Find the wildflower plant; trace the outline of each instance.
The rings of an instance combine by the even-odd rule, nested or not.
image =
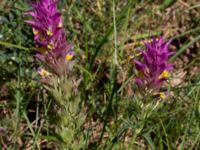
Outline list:
[[[25,14],[32,16],[32,19],[25,22],[32,26],[34,36],[34,40],[39,53],[35,54],[37,59],[43,62],[43,67],[39,68],[38,72],[41,77],[41,81],[46,88],[52,95],[57,105],[56,109],[57,119],[57,133],[65,144],[65,148],[80,149],[82,146],[83,136],[76,137],[77,132],[79,132],[82,125],[85,119],[83,111],[80,107],[80,97],[78,89],[78,85],[80,81],[76,77],[73,73],[72,69],[75,62],[72,59],[74,55],[74,51],[72,49],[72,45],[67,42],[65,36],[61,14],[58,10],[57,7],[58,0],[40,0],[31,4],[33,10]]]
[[[174,52],[170,52],[169,48],[171,41],[165,42],[163,37],[158,38],[160,39],[153,38],[152,42],[145,43],[145,50],[139,50],[141,54],[141,61],[137,60],[134,60],[135,67],[137,71],[137,76],[135,79],[136,84],[140,87],[139,88],[145,91],[148,90],[148,91],[159,92],[161,88],[164,83],[168,79],[173,68],[173,64],[167,62],[169,58],[173,53]],[[162,92],[158,94],[160,94],[161,98],[165,98],[163,97],[168,93],[162,93]]]

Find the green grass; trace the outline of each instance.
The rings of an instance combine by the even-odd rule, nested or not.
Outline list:
[[[75,119],[76,127],[74,127],[74,141],[80,141],[80,143],[73,145],[73,147],[83,145],[83,149],[118,149],[122,150],[127,149],[133,150],[137,149],[170,150],[176,149],[185,150],[199,149],[200,145],[200,78],[199,69],[195,70],[199,65],[199,43],[200,39],[199,34],[200,17],[198,0],[182,3],[178,1],[163,1],[115,0],[111,1],[107,0],[103,1],[99,0],[94,1],[90,0],[70,0],[68,1],[60,0],[59,7],[62,12],[68,41],[74,45],[74,50],[76,51],[74,72],[77,76],[82,78],[79,88],[81,104],[79,113],[83,113],[86,118],[80,129],[78,127],[80,122]],[[8,2],[3,0],[0,4],[0,76],[2,80],[0,82],[0,127],[6,129],[6,133],[0,133],[0,149],[64,149],[66,143],[57,127],[59,121],[63,119],[59,117],[60,109],[56,104],[54,97],[45,89],[39,81],[39,77],[36,70],[41,64],[33,58],[36,51],[34,47],[32,29],[24,23],[25,18],[23,13],[29,9],[26,1],[22,0],[17,1],[13,0]],[[135,57],[137,47],[143,47],[143,42],[150,39],[152,35],[164,35],[168,39],[173,38],[172,49],[176,54],[169,60],[175,64],[175,68],[168,84],[164,88],[170,90],[171,96],[165,100],[161,100],[157,97],[148,95],[141,95],[133,81],[135,74],[133,63],[129,60],[129,56]],[[174,79],[179,77],[176,73],[183,68],[187,73],[179,85],[175,85],[171,84]],[[181,60],[182,64],[176,64]],[[170,20],[166,18],[171,15]],[[189,60],[185,62],[185,57]],[[176,18],[174,22],[173,17]]]

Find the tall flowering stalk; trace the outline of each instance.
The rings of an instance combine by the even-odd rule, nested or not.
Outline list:
[[[141,57],[141,61],[135,60],[134,61],[135,66],[137,71],[137,76],[135,80],[136,84],[141,88],[151,90],[159,91],[164,82],[167,80],[170,74],[170,72],[173,68],[173,66],[170,62],[169,64],[168,61],[169,57],[174,53],[170,52],[169,48],[171,41],[165,42],[163,37],[161,37],[158,39],[153,38],[153,40],[151,42],[145,43],[145,50],[140,50],[140,51],[142,55]],[[163,96],[161,92],[161,97]]]
[[[66,41],[61,14],[57,8],[58,0],[40,0],[31,4],[33,10],[25,14],[32,16],[32,20],[25,21],[30,25],[31,25],[33,30],[35,43],[38,50],[36,57],[37,58],[44,63],[43,67],[38,69],[38,73],[41,75],[42,79],[41,81],[54,98],[57,105],[55,112],[58,117],[57,126],[56,130],[64,142],[67,149],[81,149],[83,142],[83,134],[77,136],[77,133],[80,132],[81,125],[83,124],[85,118],[83,110],[80,109],[80,96],[77,88],[80,81],[74,76],[72,70],[74,62],[72,60],[74,53],[72,50],[72,46]]]

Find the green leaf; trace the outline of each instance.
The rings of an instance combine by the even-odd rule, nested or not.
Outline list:
[[[143,136],[147,142],[150,146],[152,150],[156,150],[156,148],[151,138],[149,133],[145,133],[144,135],[143,133]]]

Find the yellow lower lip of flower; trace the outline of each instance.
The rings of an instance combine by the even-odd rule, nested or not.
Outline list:
[[[159,95],[161,99],[165,99],[166,98],[166,94],[164,92],[160,92]]]
[[[50,43],[50,44],[47,45],[47,48],[51,50],[54,49],[54,45]]]
[[[73,57],[73,55],[67,54],[66,56],[66,60],[68,60],[68,61],[72,59]]]
[[[44,47],[40,47],[39,50],[40,53],[45,54],[48,50]]]
[[[49,72],[44,69],[41,69],[39,72],[40,76],[45,77],[49,76],[51,74]]]
[[[48,36],[52,36],[53,34],[53,32],[49,29],[48,31],[47,29],[47,34]]]
[[[33,29],[33,33],[34,35],[38,35],[39,33],[39,31],[34,28]]]
[[[160,79],[163,78],[168,78],[170,75],[171,74],[167,71],[165,69],[159,77]]]

